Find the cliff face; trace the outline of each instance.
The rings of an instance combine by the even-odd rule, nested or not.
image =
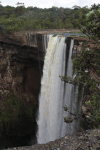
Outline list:
[[[38,35],[26,34],[24,35],[16,36],[13,40],[13,35],[10,35],[9,38],[4,38],[4,34],[0,42],[0,80],[2,87],[3,85],[4,90],[8,90],[13,89],[15,94],[16,94],[19,89],[23,94],[28,93],[34,96],[35,98],[36,103],[38,104],[38,96],[40,89],[40,83],[42,72],[44,57],[45,52],[43,52],[43,35]],[[19,39],[19,43],[18,41]]]
[[[1,99],[0,106],[0,114],[2,111],[2,115],[0,117],[1,124],[0,125],[0,136],[1,138],[3,132],[3,136],[24,136],[36,134],[36,130],[37,126],[35,118],[35,115],[38,108],[38,98],[40,90],[42,71],[43,70],[44,56],[45,52],[43,46],[44,48],[43,41],[43,35],[41,34],[35,35],[37,34],[31,35],[31,34],[26,36],[26,33],[24,37],[24,35],[17,35],[15,38],[14,35],[0,35],[0,101]],[[14,94],[10,94],[11,92],[9,91],[13,91]],[[17,96],[13,99],[14,95]]]
[[[14,32],[14,33],[7,35],[9,34],[4,34],[0,33],[0,41],[2,41],[6,43],[16,44],[17,45],[24,46],[27,45],[25,46],[35,47],[39,49],[41,51],[43,51],[43,35],[41,34],[37,34],[33,32]]]

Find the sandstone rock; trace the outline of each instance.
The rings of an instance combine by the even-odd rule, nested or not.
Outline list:
[[[28,93],[34,96],[35,100],[35,101],[38,105],[38,96],[40,89],[40,85],[42,72],[43,64],[43,56],[39,53],[38,55],[36,48],[23,47],[11,44],[9,44],[1,42],[0,57],[0,87],[2,84],[3,89],[5,90],[9,90],[13,89],[15,94],[17,93],[17,89],[19,89],[23,94]]]

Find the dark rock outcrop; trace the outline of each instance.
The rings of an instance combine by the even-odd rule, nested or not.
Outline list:
[[[27,150],[25,149],[30,150],[100,150],[100,129],[94,129],[90,130],[87,130],[82,132],[78,132],[71,135],[65,135],[67,136],[60,138],[62,139],[58,139],[54,141],[50,141],[49,143],[44,144],[40,144],[24,147],[14,148],[10,148],[7,150]]]
[[[17,87],[20,88],[21,92],[23,93],[27,92],[35,96],[37,103],[38,101],[38,96],[40,88],[40,83],[43,64],[43,55],[37,48],[31,47],[30,48],[26,46],[20,46],[12,44],[5,43],[1,42],[0,55],[0,81],[5,90],[9,90],[9,88],[12,88],[16,94],[16,89]],[[6,86],[3,86],[3,84],[4,82]]]
[[[22,39],[25,43],[24,38],[24,37],[21,38],[17,37],[17,39],[13,39],[11,35],[2,35],[2,40],[0,35],[0,101],[1,99],[0,106],[1,107],[0,112],[2,115],[0,118],[1,123],[0,130],[0,137],[2,132],[4,136],[24,136],[36,134],[36,122],[35,117],[38,107],[38,98],[40,90],[42,72],[45,52],[44,53],[43,48],[42,35],[40,34],[38,35],[34,35],[32,39],[30,37],[25,44],[21,41]],[[8,94],[12,91],[13,91],[16,97],[15,98],[17,102],[17,98],[19,104],[15,104],[15,102],[13,102],[13,98]],[[5,110],[6,114],[2,113],[2,111],[4,112]],[[13,117],[15,112],[15,114],[16,118]],[[38,40],[34,42],[34,39]],[[26,43],[30,41],[30,44]],[[11,101],[8,99],[12,99],[12,101]],[[32,43],[31,45],[33,39],[33,46]],[[9,101],[10,101],[11,104],[9,104]],[[27,109],[26,107],[27,104]],[[26,112],[29,111],[28,113]],[[3,116],[3,121],[2,119]]]

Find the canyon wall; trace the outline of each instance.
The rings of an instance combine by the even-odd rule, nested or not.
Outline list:
[[[9,93],[10,90],[12,89],[17,97],[19,97],[19,93],[25,97],[24,100],[28,102],[26,103],[30,103],[32,100],[32,104],[38,109],[38,98],[40,90],[42,73],[44,60],[45,52],[44,40],[44,36],[41,34],[36,34],[31,32],[25,33],[27,32],[17,32],[19,33],[14,33],[10,35],[6,35],[0,34],[0,86],[3,88],[4,92]],[[66,56],[68,56],[71,39],[75,38],[74,39],[74,42],[73,53],[77,53],[77,56],[80,52],[82,47],[82,43],[88,39],[84,38],[80,38],[72,36],[73,37],[68,37],[66,41],[67,45],[66,54],[67,52]],[[0,90],[0,91],[2,95],[2,90]],[[28,96],[28,94],[30,96],[30,100]],[[66,65],[66,70],[67,68],[67,63]]]
[[[0,81],[5,91],[10,91],[8,90],[13,89],[15,94],[18,95],[18,91],[19,91],[24,95],[26,96],[26,93],[29,93],[33,98],[34,96],[34,102],[37,106],[38,108],[38,98],[40,90],[40,85],[44,60],[45,53],[44,44],[44,35],[40,34],[37,34],[33,32],[17,32],[10,35],[8,35],[0,34]],[[82,47],[82,43],[88,39],[84,38],[79,38],[76,36],[71,36],[67,38],[66,43],[67,43],[66,56],[68,56],[71,39],[74,39],[74,42],[73,53],[75,53],[78,55],[80,52]],[[67,63],[66,66],[67,68]]]
[[[15,94],[17,94],[17,91],[19,91],[24,94],[29,93],[29,94],[34,96],[34,100],[37,105],[38,105],[38,97],[40,89],[40,84],[41,78],[45,52],[43,50],[43,35],[39,34],[37,35],[35,34],[31,35],[33,34],[26,35],[26,33],[24,37],[23,35],[19,36],[19,35],[14,38],[13,35],[6,36],[4,35],[0,36],[0,81],[5,91],[10,91],[8,90],[13,89]]]
[[[35,116],[36,118],[36,114],[38,107],[38,98],[40,91],[41,79],[45,54],[43,42],[44,39],[42,34],[27,34],[14,36],[12,33],[12,35],[8,35],[0,34],[0,101],[1,99],[0,106],[0,113],[3,113],[0,117],[1,124],[0,125],[0,138],[3,134],[3,136],[23,137],[36,135],[36,130],[37,126]],[[10,93],[13,91],[14,95]]]

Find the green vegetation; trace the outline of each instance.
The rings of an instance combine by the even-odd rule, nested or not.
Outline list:
[[[79,35],[79,38],[84,38],[88,36],[84,34],[83,35]]]
[[[2,88],[2,92],[4,93],[0,94],[1,103],[0,101],[0,138],[1,136],[12,137],[10,136],[16,137],[14,136],[23,137],[29,135],[33,135],[35,127],[36,127],[34,114],[35,114],[36,109],[34,105],[32,104],[32,100],[29,100],[29,102],[26,101],[24,97],[21,96],[20,98],[16,97],[16,96],[13,91],[9,91],[8,95]]]
[[[73,78],[67,76],[67,77],[60,76],[63,81],[69,83],[73,84],[77,84],[81,87],[83,87],[89,90],[88,95],[88,99],[84,99],[86,100],[85,104],[88,108],[90,112],[90,116],[89,117],[86,121],[92,124],[94,127],[99,128],[100,128],[100,4],[96,5],[94,4],[91,8],[89,12],[88,14],[87,12],[86,18],[84,23],[84,27],[82,28],[82,32],[87,35],[87,36],[89,40],[84,43],[83,42],[81,53],[78,54],[80,55],[74,55],[73,58],[73,75],[76,71],[77,73],[77,74],[74,80]],[[70,123],[76,118],[64,118],[65,122]],[[91,39],[94,46],[95,47],[91,47],[89,43],[90,41]],[[65,111],[68,111],[68,109],[69,108],[65,107]],[[69,112],[72,115],[76,116],[76,114]],[[81,115],[77,117],[80,118],[82,119]]]
[[[70,35],[73,36],[78,36],[76,35]]]
[[[72,9],[68,8],[64,8],[62,7],[58,8],[58,7],[47,8],[41,9],[43,8],[31,7],[26,8],[23,6],[18,6],[15,8],[16,7],[7,6],[3,7],[5,6],[0,5],[0,31],[4,32],[10,32],[24,30],[41,29],[71,29],[75,28],[76,29],[80,29],[83,25],[83,20],[85,19],[85,15],[88,11],[89,13],[89,9],[85,7],[81,8],[82,7]]]

